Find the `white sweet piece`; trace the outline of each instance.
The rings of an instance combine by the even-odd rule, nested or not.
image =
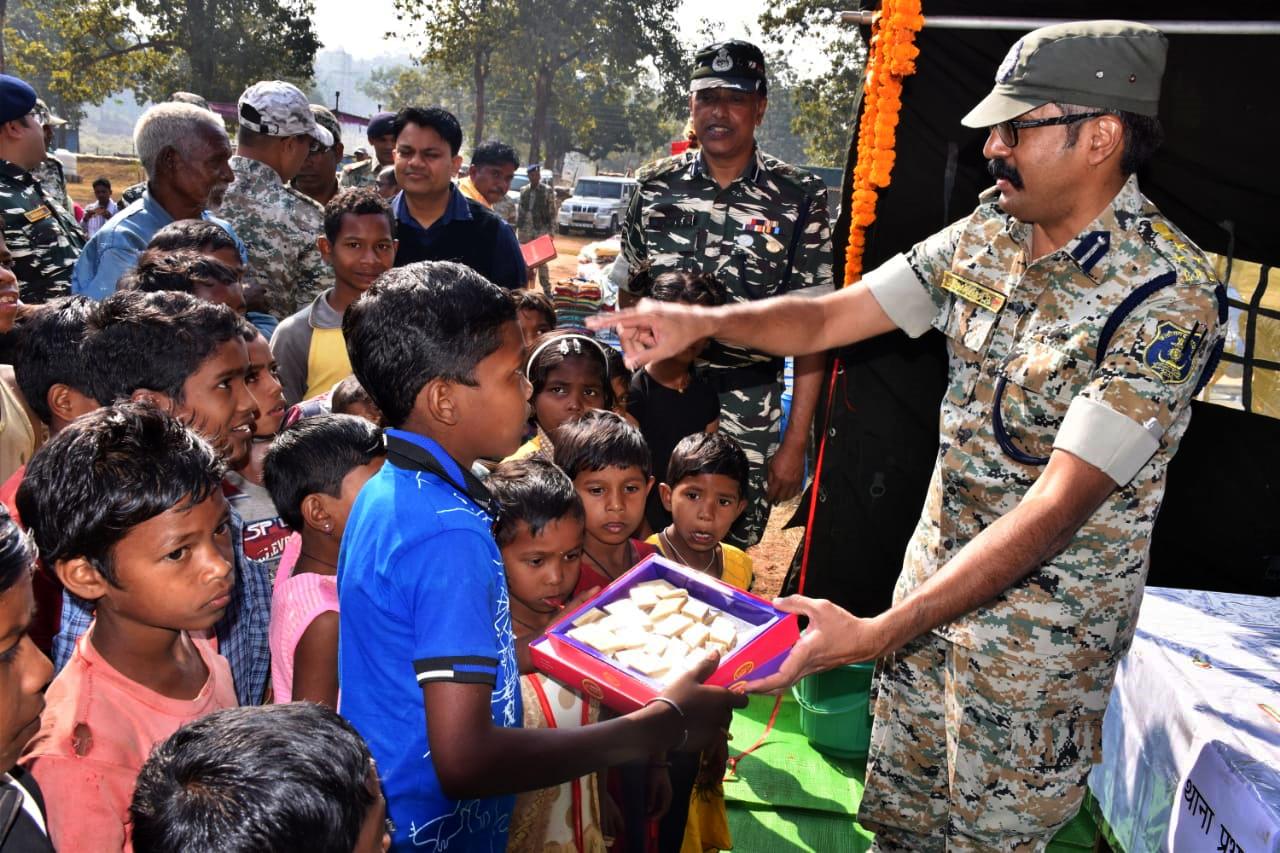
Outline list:
[[[698,649],[702,648],[710,636],[710,632],[708,628],[700,622],[695,622],[680,633],[679,637],[693,649]]]
[[[644,612],[638,607],[636,603],[628,598],[622,598],[604,606],[604,610],[611,615],[619,616],[630,615],[634,615],[643,618]]]
[[[670,669],[670,664],[658,657],[639,650],[629,650],[617,653],[616,659],[624,666],[650,678],[657,677],[665,673]]]
[[[630,626],[626,626],[615,635],[617,641],[620,645],[619,648],[624,649],[639,649],[646,645],[650,637],[649,632],[642,627]]]
[[[658,634],[654,634],[649,636],[648,640],[643,648],[646,653],[661,657],[665,655],[671,642],[664,636]]]
[[[597,624],[572,629],[568,632],[568,636],[604,654],[610,654],[626,647],[615,634],[605,629],[600,628]]]
[[[642,610],[649,611],[658,603],[659,599],[657,592],[652,587],[637,586],[630,591],[629,596],[630,600]]]
[[[580,627],[597,622],[605,618],[606,616],[605,612],[597,608],[592,608],[576,619],[573,623],[575,627]]]
[[[711,641],[723,646],[725,650],[732,649],[737,643],[737,631],[735,626],[728,618],[721,616],[715,619],[709,627]]]
[[[661,621],[654,625],[654,632],[665,637],[674,637],[679,635],[694,623],[690,618],[682,614],[677,613],[666,617]]]
[[[704,651],[708,653],[715,652],[719,654],[722,658],[728,654],[729,647],[713,640],[709,639],[704,647]]]
[[[684,599],[676,597],[674,598],[659,599],[652,609],[649,612],[650,619],[656,624],[666,617],[680,612]]]
[[[710,606],[704,602],[690,597],[684,604],[681,612],[695,621],[704,622],[710,611]]]

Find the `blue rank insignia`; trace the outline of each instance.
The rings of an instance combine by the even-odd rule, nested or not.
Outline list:
[[[1144,363],[1147,369],[1160,380],[1168,384],[1181,384],[1189,378],[1194,357],[1204,339],[1204,333],[1198,324],[1191,330],[1185,329],[1169,321],[1162,321],[1157,326],[1154,340],[1147,348],[1144,355]]]

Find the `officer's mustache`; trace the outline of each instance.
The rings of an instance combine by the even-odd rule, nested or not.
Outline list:
[[[1024,189],[1024,183],[1019,173],[1015,168],[1008,165],[1005,160],[998,158],[988,159],[987,166],[987,170],[993,179],[1006,179],[1016,189],[1020,190]]]

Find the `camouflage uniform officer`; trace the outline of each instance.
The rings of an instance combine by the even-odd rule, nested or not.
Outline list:
[[[994,91],[963,119],[967,126],[990,128],[984,148],[996,184],[971,215],[880,266],[856,285],[817,301],[791,300],[699,314],[669,307],[615,320],[637,361],[651,360],[709,333],[783,352],[851,343],[898,327],[915,336],[935,327],[949,339],[950,381],[940,414],[940,448],[931,485],[889,611],[863,620],[827,602],[793,596],[779,606],[809,616],[809,626],[779,674],[747,687],[766,691],[839,664],[880,658],[873,732],[859,822],[876,832],[878,850],[1040,851],[1080,807],[1090,767],[1099,759],[1102,720],[1117,664],[1132,640],[1168,466],[1189,423],[1191,398],[1213,371],[1225,321],[1225,296],[1206,259],[1140,192],[1134,175],[1160,142],[1156,111],[1167,46],[1163,35],[1145,24],[1107,21],[1063,23],[1032,32],[1017,42],[998,71]]]
[[[553,234],[557,209],[554,189],[550,184],[542,183],[540,164],[534,163],[528,166],[526,171],[530,181],[520,192],[517,220],[517,235],[520,243],[527,243],[540,236]],[[539,282],[544,292],[550,295],[549,269],[546,263],[537,268]]]
[[[3,216],[4,238],[12,257],[12,270],[22,285],[22,300],[28,303],[41,303],[69,292],[72,271],[83,245],[83,234],[72,217],[32,173],[46,155],[43,129],[35,113],[37,100],[34,90],[24,80],[0,74],[0,210]]]
[[[68,191],[63,164],[53,155],[53,128],[68,124],[67,120],[54,114],[42,99],[37,99],[37,116],[43,127],[46,154],[41,163],[32,172],[33,177],[40,181],[48,197],[62,206],[64,211],[71,214],[75,211]]]
[[[301,168],[312,149],[334,145],[333,135],[317,123],[306,97],[296,87],[281,81],[262,81],[245,90],[238,102],[239,131],[237,153],[229,162],[236,179],[227,191],[218,213],[234,228],[249,250],[249,265],[246,278],[250,286],[250,308],[260,293],[270,314],[281,320],[308,304],[326,287],[330,276],[315,242],[323,230],[323,207],[287,184]]]
[[[383,168],[394,164],[393,153],[395,141],[393,129],[395,113],[389,112],[380,112],[371,118],[366,131],[368,140],[375,153],[372,157],[351,163],[344,167],[339,182],[341,188],[358,187],[376,188],[377,177]]]
[[[627,273],[647,261],[656,275],[671,270],[714,272],[726,286],[731,301],[744,302],[792,292],[816,296],[833,290],[830,234],[825,184],[816,176],[771,157],[754,146],[754,134],[767,104],[766,70],[760,49],[746,42],[730,41],[705,48],[697,54],[691,84],[691,113],[702,147],[646,166],[638,175],[640,185],[629,206],[622,232],[623,263],[614,264],[614,281],[625,291]],[[758,542],[768,520],[771,501],[794,497],[802,484],[804,456],[823,363],[821,353],[798,362],[791,425],[780,446],[782,359],[751,348],[714,341],[705,353],[706,377],[720,390],[721,428],[741,443],[751,464],[749,504],[728,538],[742,547]],[[730,176],[715,174],[727,151],[741,151],[743,156]],[[745,100],[755,111],[743,126],[735,126],[735,102]]]

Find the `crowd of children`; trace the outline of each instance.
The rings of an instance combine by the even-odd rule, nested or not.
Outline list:
[[[395,219],[376,192],[353,188],[329,201],[319,250],[334,271],[334,285],[268,335],[245,315],[238,247],[215,222],[177,221],[158,232],[119,291],[98,303],[72,296],[40,306],[21,319],[13,376],[0,375],[6,442],[20,406],[32,433],[0,453],[0,648],[1,809],[13,805],[17,819],[0,824],[0,850],[286,850],[324,850],[700,851],[725,846],[720,788],[730,713],[744,698],[701,683],[717,664],[712,654],[638,711],[621,716],[532,668],[528,646],[562,615],[655,552],[747,590],[753,577],[748,556],[721,542],[745,504],[746,460],[734,441],[715,431],[719,410],[690,371],[698,348],[630,375],[617,352],[581,331],[556,330],[555,310],[540,292],[509,293],[456,263],[420,263],[394,269]],[[724,301],[716,281],[677,273],[652,283],[655,297],[700,304]],[[8,281],[0,264],[0,310]]]

